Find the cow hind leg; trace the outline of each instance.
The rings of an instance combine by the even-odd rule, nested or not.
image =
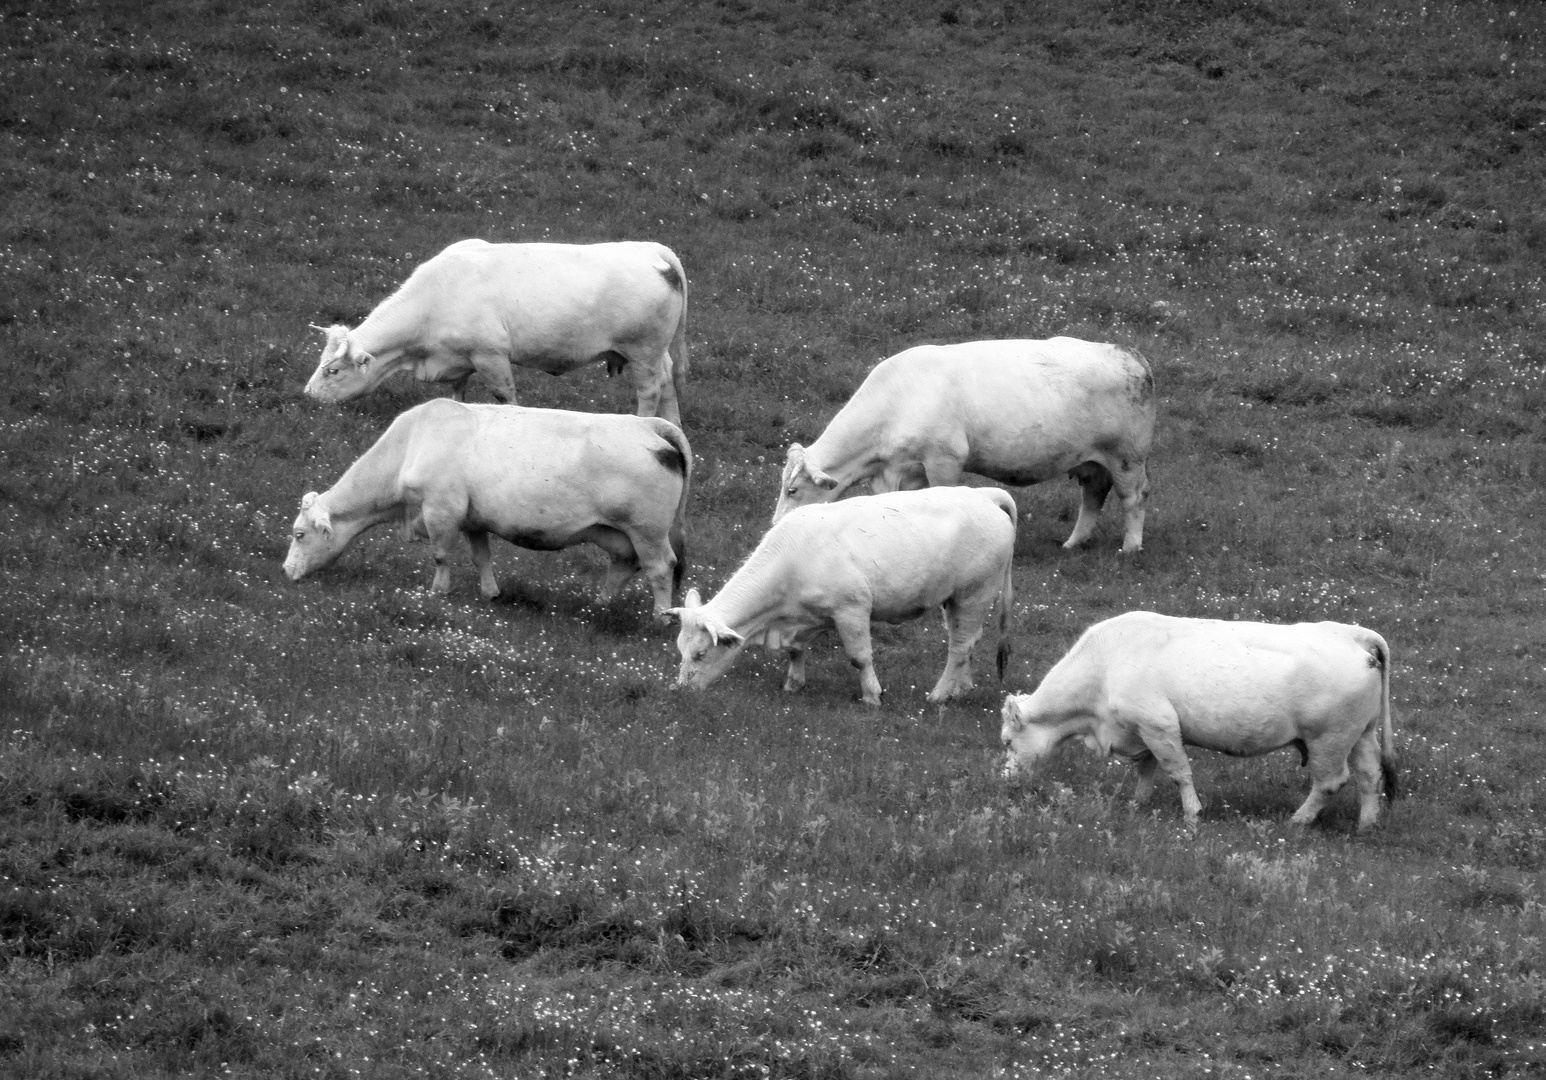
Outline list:
[[[1141,549],[1148,488],[1147,468],[1144,461],[1131,462],[1122,461],[1111,475],[1114,486],[1122,504],[1124,516],[1124,538],[1121,550],[1125,553],[1135,552]]]
[[[1070,471],[1070,475],[1079,482],[1082,490],[1081,504],[1073,531],[1063,545],[1064,549],[1072,549],[1085,543],[1094,532],[1102,509],[1113,484],[1112,474],[1100,463],[1091,461],[1080,464]]]
[[[665,613],[672,605],[677,557],[668,535],[647,534],[636,530],[630,530],[625,534],[617,533],[627,545],[631,567],[630,578],[634,571],[642,572],[647,580],[652,592],[654,605],[653,612],[657,620],[665,622]]]
[[[636,414],[640,416],[658,416],[680,426],[680,414],[675,389],[670,378],[670,356],[664,351],[643,363],[636,357],[627,357],[622,370],[629,378],[636,397]],[[608,356],[609,371],[612,370],[612,360]],[[614,352],[611,356],[621,355]]]
[[[950,600],[944,605],[945,623],[947,634],[947,657],[945,669],[936,685],[927,697],[930,702],[941,702],[962,694],[974,686],[971,665],[971,652],[982,635],[983,625],[996,597],[999,584],[996,578],[984,592]]]
[[[485,531],[475,531],[467,534],[472,560],[479,575],[480,591],[487,600],[499,597],[500,589],[493,571],[489,541],[489,534]]]
[[[1312,823],[1330,800],[1349,779],[1350,771],[1345,744],[1332,748],[1312,745],[1309,749],[1309,767],[1312,778],[1311,790],[1305,800],[1290,819],[1295,825],[1306,826]]]
[[[1383,775],[1378,726],[1373,726],[1366,731],[1353,748],[1350,764],[1359,799],[1358,829],[1362,831],[1376,825],[1379,815],[1381,779]]]

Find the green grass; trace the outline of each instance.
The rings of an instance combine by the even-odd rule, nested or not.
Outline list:
[[[1546,313],[1546,12],[1496,3],[711,4],[517,8],[283,0],[269,5],[11,5],[0,21],[0,731],[0,1073],[51,1078],[158,1076],[1012,1077],[1525,1076],[1546,1069],[1543,732]],[[356,322],[426,256],[470,234],[498,240],[659,239],[681,254],[692,285],[686,429],[698,454],[689,583],[714,592],[766,528],[786,444],[813,438],[877,359],[918,342],[1067,333],[1136,346],[1152,359],[1162,399],[1145,551],[1123,560],[1111,520],[1088,551],[1061,552],[1078,497],[1066,482],[1023,491],[1011,675],[941,710],[923,703],[945,655],[935,619],[876,631],[884,707],[867,711],[837,647],[813,650],[806,690],[786,697],[774,659],[751,654],[703,696],[675,692],[673,632],[652,625],[644,589],[596,605],[599,554],[495,551],[502,602],[482,603],[464,562],[446,599],[430,595],[428,550],[381,529],[308,583],[288,585],[279,569],[299,495],[328,485],[423,389],[403,382],[339,408],[300,396],[322,344],[307,323]],[[1293,756],[1194,759],[1204,820],[1185,831],[1172,785],[1135,811],[1126,769],[1070,751],[1033,784],[998,776],[1001,689],[1026,691],[1089,623],[1134,607],[1198,616],[1360,621],[1389,639],[1404,798],[1360,838],[1349,793],[1302,835],[1286,824],[1307,783]],[[630,395],[596,368],[557,380],[516,373],[525,404],[620,412]]]

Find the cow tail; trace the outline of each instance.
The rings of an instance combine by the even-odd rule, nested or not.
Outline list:
[[[1018,523],[1018,512],[1013,497],[1007,492],[999,489],[1000,498],[996,500],[1009,517],[1012,528],[1010,550],[1004,564],[1002,582],[999,599],[999,641],[996,658],[998,680],[1003,681],[1012,651],[1012,618],[1014,594],[1013,583],[1013,545]]]
[[[679,411],[683,406],[685,401],[685,385],[689,371],[689,359],[686,332],[688,301],[688,286],[687,277],[676,254],[667,249],[667,254],[675,269],[681,283],[682,303],[681,309],[669,350],[673,355],[672,374],[673,387],[676,393]]]
[[[1384,727],[1384,737],[1379,754],[1379,773],[1385,781],[1385,798],[1394,799],[1401,797],[1401,786],[1396,781],[1396,724],[1390,714],[1390,648],[1383,637],[1378,639],[1381,652],[1381,697],[1379,709]]]
[[[685,521],[694,465],[693,454],[685,433],[675,425],[657,418],[659,433],[680,453],[683,463],[682,486],[669,534],[669,541],[676,559],[673,571],[673,595],[679,592],[687,565],[687,549],[685,533]]]
[[[1394,745],[1393,719],[1390,702],[1391,655],[1388,645],[1380,635],[1373,633],[1373,643],[1381,668],[1382,696],[1381,706],[1382,728],[1382,743],[1380,764],[1384,793],[1388,800],[1393,800],[1401,796],[1396,766],[1397,762]]]

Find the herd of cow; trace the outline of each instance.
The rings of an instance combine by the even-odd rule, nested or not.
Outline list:
[[[406,410],[328,491],[304,495],[283,569],[293,581],[330,562],[363,530],[394,520],[433,547],[435,591],[449,590],[451,551],[465,534],[485,597],[497,597],[488,534],[540,551],[591,542],[609,553],[604,599],[642,572],[653,592],[656,618],[679,620],[680,686],[703,689],[727,670],[748,642],[787,653],[786,691],[804,685],[804,650],[815,635],[834,629],[858,673],[864,702],[881,703],[870,637],[871,620],[898,622],[941,608],[948,635],[947,665],[927,698],[942,703],[972,687],[971,652],[997,603],[999,679],[1010,654],[1017,505],[999,488],[958,486],[964,472],[1017,486],[1069,475],[1082,485],[1082,503],[1066,548],[1087,542],[1113,488],[1124,511],[1124,553],[1141,548],[1155,407],[1152,373],[1143,356],[1118,346],[1072,339],[984,341],[909,349],[878,363],[814,443],[789,447],[770,530],[717,595],[704,604],[695,588],[672,607],[685,567],[685,518],[694,460],[678,412],[687,370],[687,278],[675,253],[655,243],[499,244],[464,239],[425,262],[356,328],[333,325],[306,394],[333,403],[364,394],[401,370],[423,381],[453,383],[457,400],[435,399]],[[1184,745],[1249,756],[1293,745],[1312,774],[1311,792],[1292,819],[1307,825],[1352,774],[1360,799],[1359,828],[1376,823],[1380,792],[1396,795],[1387,644],[1373,631],[1337,622],[1284,625],[1171,617],[1138,610],[1091,626],[1030,694],[1008,694],[1001,711],[1006,773],[1033,766],[1071,738],[1136,763],[1142,801],[1161,767],[1178,785],[1188,822],[1201,812]],[[631,380],[638,403],[634,417],[460,402],[471,374],[478,373],[502,402],[514,402],[512,363],[556,374],[600,361]],[[838,500],[864,482],[874,494]]]

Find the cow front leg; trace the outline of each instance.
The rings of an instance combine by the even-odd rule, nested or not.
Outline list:
[[[450,560],[456,536],[455,530],[437,532],[432,525],[430,531],[430,541],[435,569],[430,591],[443,595],[449,593],[451,580]]]
[[[1143,805],[1151,798],[1154,790],[1159,761],[1151,754],[1146,754],[1134,762],[1137,775],[1133,796],[1134,805]]]
[[[506,404],[517,404],[513,375],[508,358],[501,353],[477,352],[470,358],[475,370],[488,385],[493,396],[499,401]],[[459,393],[458,400],[463,400]],[[462,385],[467,381],[463,378]]]
[[[841,613],[834,618],[836,629],[851,664],[860,672],[861,700],[868,705],[878,707],[881,703],[882,690],[874,667],[869,614],[867,610]]]
[[[1164,771],[1178,786],[1184,816],[1188,824],[1195,825],[1200,817],[1201,803],[1196,791],[1189,760],[1185,752],[1180,731],[1179,719],[1172,710],[1165,715],[1148,717],[1139,726],[1139,735],[1145,746],[1153,756],[1156,766]]]
[[[1071,470],[1070,474],[1081,485],[1081,504],[1073,531],[1063,545],[1064,549],[1072,549],[1085,543],[1094,532],[1102,509],[1113,483],[1111,474],[1104,466],[1096,462],[1086,462]]]
[[[485,598],[491,600],[499,597],[500,589],[493,571],[489,541],[489,534],[485,531],[475,531],[467,534],[472,561],[478,572],[480,591]]]
[[[806,650],[802,644],[795,643],[791,645],[786,652],[788,663],[783,688],[784,692],[795,692],[801,689],[806,684],[805,655]]]

